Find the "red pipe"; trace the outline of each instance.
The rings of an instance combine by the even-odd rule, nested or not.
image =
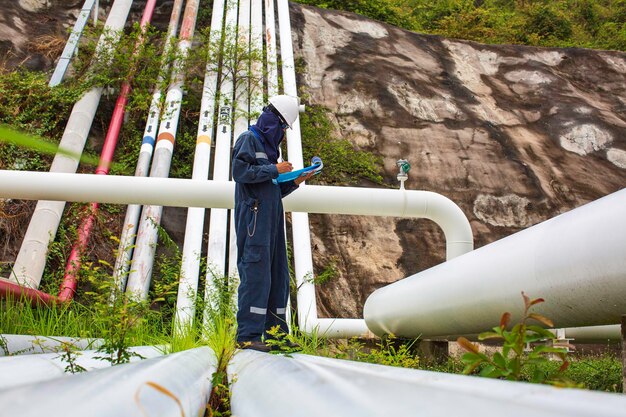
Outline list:
[[[64,278],[58,295],[59,301],[68,301],[72,299],[76,291],[77,283],[77,275],[81,265],[81,256],[87,246],[99,207],[99,203],[91,203],[87,217],[82,222],[78,232],[78,237],[72,249],[67,263]],[[117,100],[104,143],[98,166],[95,173],[99,175],[107,175],[113,158],[123,121],[126,106],[131,88],[130,83],[135,69],[131,69],[131,75],[123,84]],[[148,0],[145,7],[140,24],[142,33],[135,48],[135,54],[143,42],[148,23],[150,22],[155,8],[156,0]]]
[[[22,286],[6,280],[0,279],[0,298],[10,298],[14,300],[28,300],[33,306],[48,305],[48,306],[60,303],[58,298],[44,292],[34,289]]]

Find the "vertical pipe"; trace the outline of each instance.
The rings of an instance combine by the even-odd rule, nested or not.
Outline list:
[[[220,98],[216,138],[213,180],[222,181],[228,181],[230,177],[230,159],[232,134],[233,100],[234,92],[232,68],[225,67],[226,63],[222,64],[222,76],[220,84]],[[211,209],[207,258],[207,269],[205,293],[205,300],[213,300],[218,287],[214,281],[223,279],[225,272],[225,263],[227,239],[228,210],[224,209]],[[223,62],[234,58],[227,56],[227,50],[233,46],[228,44],[236,42],[237,0],[228,0],[226,8]],[[204,320],[208,320],[209,316],[205,315]]]
[[[100,203],[91,202],[87,216],[82,222],[78,230],[77,240],[72,248],[66,267],[65,274],[58,297],[61,302],[73,299],[77,284],[77,276],[81,266],[81,257],[88,244]],[[98,166],[95,173],[99,175],[107,175],[112,161],[122,125],[126,106],[131,89],[131,82],[138,64],[135,60],[129,73],[129,77],[123,84],[119,94],[105,139]],[[133,52],[133,56],[137,55],[145,40],[145,35],[154,11],[156,0],[147,0],[140,23],[141,33]]]
[[[296,279],[298,289],[298,321],[300,329],[306,332],[312,331],[317,321],[317,310],[314,285],[310,280],[306,280],[306,276],[313,273],[313,266],[309,226],[308,213],[302,212],[292,212],[293,247]],[[278,8],[280,43],[283,81],[285,94],[297,97],[297,91],[295,73],[295,67],[292,44],[288,0],[278,0]],[[289,159],[295,169],[303,169],[303,162],[300,125],[299,118],[287,132],[287,142]],[[303,183],[300,187],[307,186]]]
[[[248,129],[249,123],[249,97],[250,79],[249,74],[251,70],[251,62],[249,58],[251,50],[250,37],[250,33],[251,5],[250,0],[239,0],[239,7],[237,37],[237,51],[244,49],[247,51],[248,57],[241,57],[237,56],[236,60],[238,67],[235,76],[235,114],[233,142],[244,132]],[[236,238],[234,222],[234,210],[230,212],[230,219],[229,266],[227,272],[228,277],[235,277],[237,274],[237,255]],[[230,177],[230,168],[229,170],[229,179]]]
[[[265,0],[265,35],[267,64],[267,86],[268,84],[267,90],[268,98],[278,94],[278,82],[277,51],[276,40],[275,13],[274,0]]]
[[[63,201],[39,201],[34,212],[25,235],[10,278],[14,282],[34,288],[39,286],[43,273],[49,244],[56,234],[65,205]],[[77,155],[81,155],[101,97],[103,88],[99,86],[90,90],[74,105],[59,146]],[[105,24],[105,33],[100,39],[97,46],[98,50],[106,49],[110,42],[115,43],[120,36],[132,4],[132,0],[115,0]],[[52,163],[50,172],[64,172],[71,173],[76,172],[79,161],[75,158],[65,155],[57,154]],[[112,39],[107,33],[112,33]]]
[[[251,17],[252,13],[250,0],[240,0],[239,5],[238,27],[237,31],[238,35],[238,50],[243,49],[247,50],[248,57],[245,57],[245,63],[241,57],[237,57],[238,69],[235,81],[235,116],[233,142],[244,132],[248,129],[250,120],[250,75],[252,70],[251,66],[250,53],[252,52],[251,39]],[[230,236],[229,249],[229,264],[227,274],[229,278],[228,282],[231,286],[233,305],[237,305],[237,289],[239,285],[237,266],[237,251],[234,214],[234,210],[230,210],[230,225],[229,232]],[[259,10],[255,13],[259,14],[263,12]]]
[[[85,0],[74,26],[70,34],[67,42],[57,64],[49,82],[49,87],[53,87],[61,83],[76,49],[81,36],[93,8],[95,0]]]
[[[93,20],[94,22],[93,24],[95,28],[97,25],[99,14],[99,0],[96,0],[95,5],[93,16]]]
[[[168,58],[172,50],[172,42],[178,31],[178,27],[183,5],[183,0],[175,0],[171,14],[163,52],[162,69],[156,81],[156,86],[153,94],[145,127],[135,172],[135,176],[142,177],[148,176],[160,117],[160,102],[162,95],[161,86],[164,81],[164,75],[169,67]],[[120,240],[113,276],[117,287],[122,292],[125,288],[136,235],[139,217],[141,213],[141,205],[128,205]]]
[[[193,37],[198,10],[199,0],[189,0],[186,4],[181,27],[179,46],[180,57],[175,64],[169,89],[166,98],[165,111],[160,124],[150,176],[165,178],[169,176],[169,172],[175,140],[182,100],[182,89],[184,82],[184,63]],[[143,208],[142,216],[137,235],[136,247],[134,253],[126,291],[139,299],[146,299],[148,294],[157,242],[157,228],[160,224],[163,206],[150,205]]]
[[[255,117],[262,111],[263,101],[263,63],[262,59],[251,62],[251,68],[252,82],[250,86],[250,117],[251,121]],[[250,37],[251,50],[255,51],[261,55],[263,51],[263,0],[251,0],[251,39]]]
[[[187,216],[182,258],[180,280],[178,291],[176,317],[176,329],[183,329],[192,323],[195,315],[195,301],[197,293],[203,229],[204,224],[205,208],[195,207],[189,207]],[[216,63],[207,62],[203,89],[192,176],[193,180],[207,180],[209,175],[210,162],[217,83],[217,72],[213,67]],[[214,0],[213,5],[211,28],[208,48],[219,46],[221,41],[224,16],[224,0]],[[218,55],[208,57],[215,60]]]

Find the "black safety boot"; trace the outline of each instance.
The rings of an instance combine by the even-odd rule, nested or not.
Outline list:
[[[246,342],[239,342],[238,344],[238,348],[243,349],[248,349],[257,351],[262,352],[269,353],[271,349],[272,348],[265,343],[261,341],[248,341]]]

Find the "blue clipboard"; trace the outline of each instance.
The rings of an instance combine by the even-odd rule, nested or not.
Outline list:
[[[323,168],[323,164],[322,159],[316,156],[311,159],[311,165],[302,169],[281,174],[275,179],[271,180],[275,184],[291,181],[306,175],[310,172],[314,172],[316,175],[320,173]]]

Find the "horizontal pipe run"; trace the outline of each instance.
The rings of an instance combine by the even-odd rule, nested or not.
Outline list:
[[[67,374],[78,373],[77,365],[87,371],[111,367],[111,362],[96,358],[106,356],[106,354],[92,350],[86,351],[74,350],[69,357],[72,358],[73,372],[67,357],[63,357],[63,350],[59,346],[59,352],[35,355],[12,356],[0,358],[0,390],[8,389],[27,384],[60,378]],[[129,347],[128,352],[136,355],[130,356],[130,362],[135,362],[145,359],[161,356],[162,352],[152,346]]]
[[[622,416],[626,407],[626,396],[575,389],[565,389],[541,385],[369,364],[297,354],[287,357],[243,350],[236,354],[228,367],[229,379],[233,381],[231,402],[233,415],[240,417],[288,416],[296,414],[300,417],[316,416],[400,416],[447,417],[457,415],[480,415],[484,417],[553,417]]]
[[[0,414],[4,416],[37,417],[49,410],[59,410],[61,404],[64,417],[84,416],[196,416],[204,414],[211,389],[211,377],[215,371],[216,361],[214,354],[207,346],[169,355],[74,375],[0,391]]]
[[[541,297],[546,301],[534,307],[534,311],[551,319],[558,328],[602,325],[620,322],[621,316],[626,310],[626,218],[623,211],[626,206],[626,189],[624,189],[459,257],[377,290],[367,298],[363,312],[368,326],[377,335],[392,333],[398,336],[427,338],[447,335],[480,333],[498,325],[501,314],[507,310],[513,314],[512,323],[518,322],[523,311],[522,290],[532,298]]]
[[[567,339],[572,339],[572,343],[598,342],[617,341],[621,341],[622,338],[621,333],[621,325],[617,324],[618,325],[608,325],[596,326],[578,327],[564,328],[564,337]],[[552,332],[556,333],[556,330]]]
[[[76,338],[61,336],[38,336],[26,335],[2,334],[0,337],[5,345],[6,351],[0,348],[0,356],[11,355],[18,355],[41,354],[57,352],[63,343],[70,344],[77,350],[97,349],[102,343],[103,339],[86,339]]]
[[[89,174],[74,174],[0,170],[0,198],[39,199],[81,202],[95,201],[112,204],[148,204],[178,207],[234,208],[234,183],[225,181],[211,181],[165,178],[145,178],[122,176],[104,176]],[[427,218],[436,222],[446,234],[448,259],[470,251],[473,247],[471,228],[467,219],[459,207],[447,198],[429,191],[377,189],[349,187],[315,186],[307,185],[283,200],[286,211],[316,213]]]
[[[374,335],[368,329],[364,319],[331,318],[318,318],[315,323],[312,323],[313,329],[319,337],[328,338],[349,338],[357,336],[362,337],[373,337]]]

